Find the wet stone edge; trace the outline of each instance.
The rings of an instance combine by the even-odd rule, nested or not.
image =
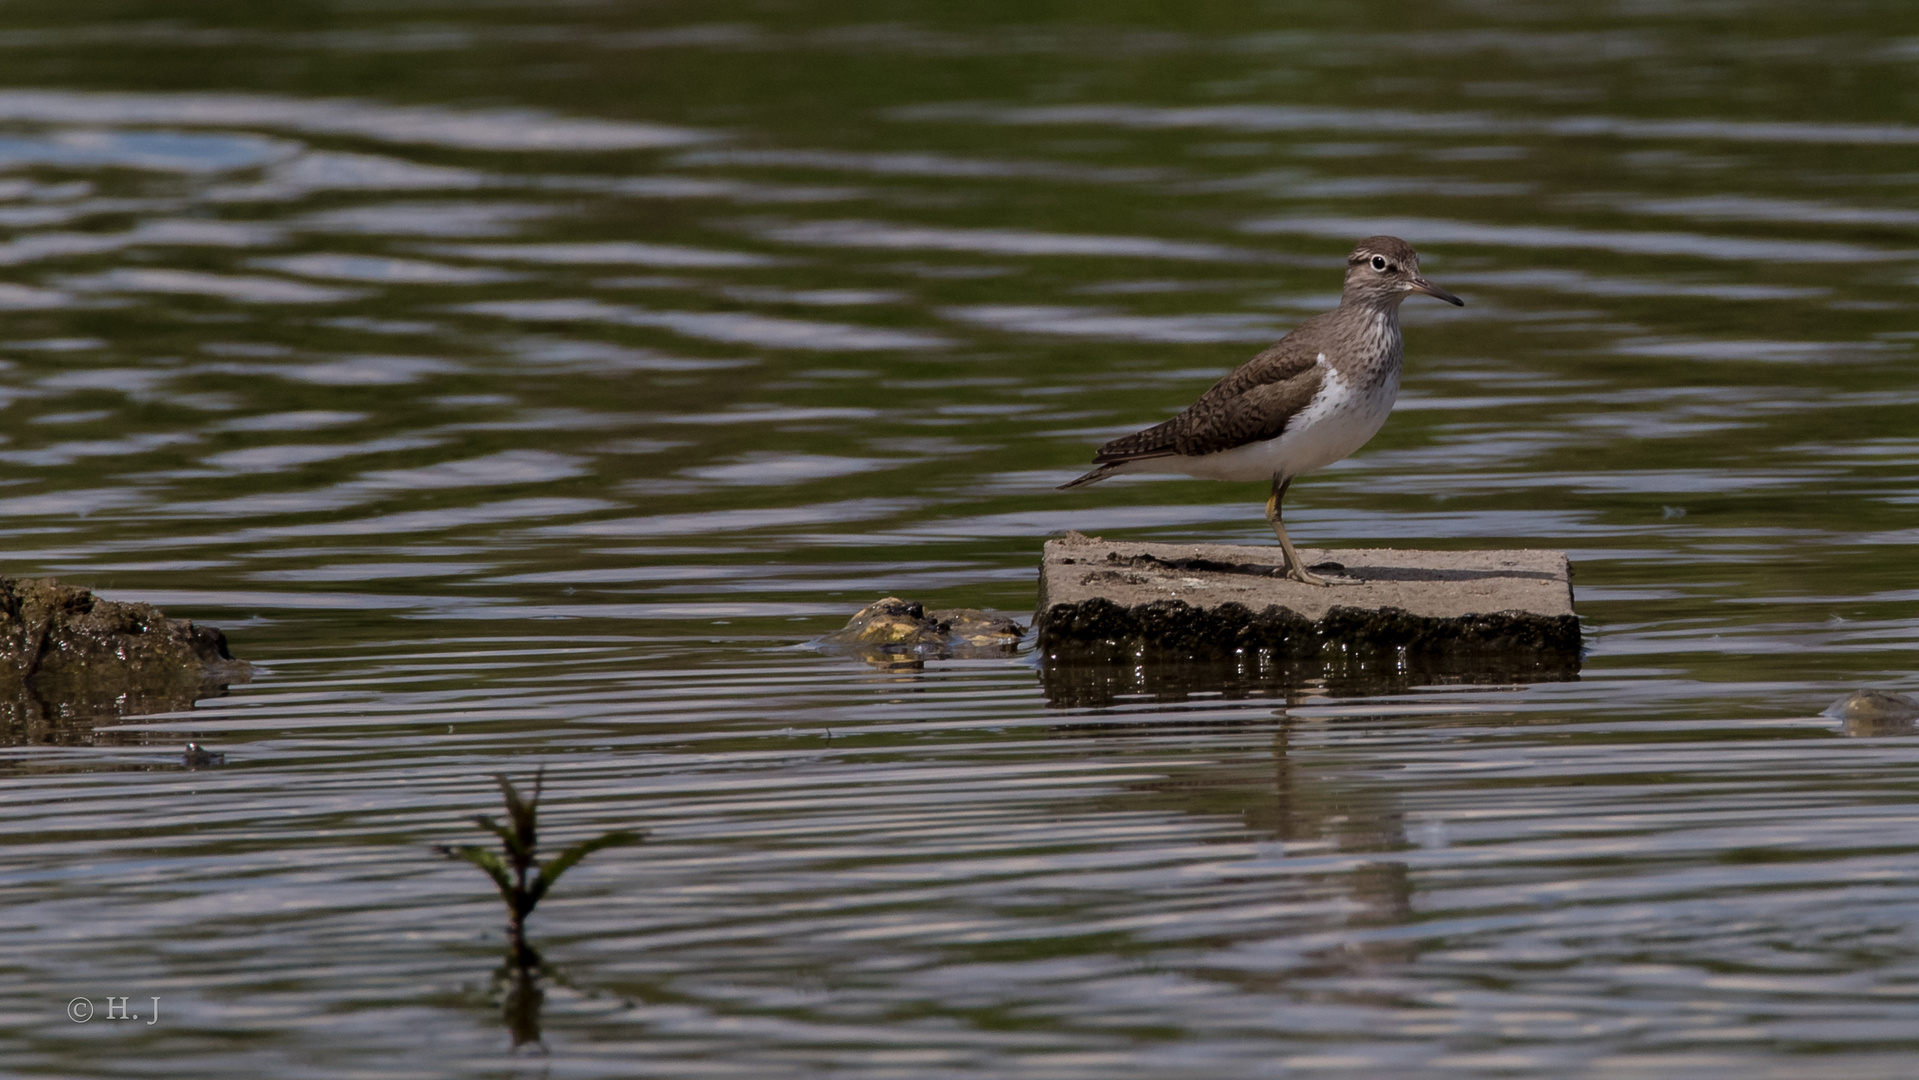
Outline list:
[[[1097,596],[1077,604],[1061,603],[1044,608],[1036,618],[1039,651],[1044,658],[1063,662],[1120,663],[1145,658],[1215,658],[1260,651],[1288,660],[1350,659],[1366,655],[1458,659],[1498,659],[1521,666],[1577,666],[1582,635],[1577,617],[1510,611],[1442,618],[1416,615],[1399,608],[1334,607],[1317,621],[1275,604],[1257,612],[1237,602],[1202,608],[1174,599],[1159,600],[1129,608]]]

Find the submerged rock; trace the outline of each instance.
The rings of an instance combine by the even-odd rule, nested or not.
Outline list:
[[[1867,689],[1858,691],[1836,700],[1823,711],[1822,716],[1842,721],[1847,735],[1870,736],[1913,734],[1919,727],[1919,701],[1910,696]]]
[[[851,618],[845,627],[821,638],[816,644],[841,651],[853,652],[880,663],[914,663],[925,659],[978,658],[1007,655],[1014,651],[1026,631],[1022,624],[975,609],[940,609],[928,611],[919,603],[888,596],[862,609]]]
[[[49,579],[0,578],[0,743],[76,741],[57,732],[61,720],[84,720],[175,710],[251,676],[251,665],[232,656],[221,630],[170,617],[151,605],[104,600],[86,589]]]

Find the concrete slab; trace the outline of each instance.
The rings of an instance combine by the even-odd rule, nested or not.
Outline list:
[[[1563,552],[1539,550],[1445,552],[1384,549],[1300,550],[1301,558],[1318,573],[1346,581],[1324,588],[1283,579],[1278,546],[1180,545],[1112,542],[1073,533],[1045,544],[1036,619],[1041,653],[1048,658],[1113,661],[1135,658],[1202,657],[1266,651],[1290,659],[1397,656],[1508,658],[1522,667],[1577,665],[1581,636],[1572,604],[1569,561]]]

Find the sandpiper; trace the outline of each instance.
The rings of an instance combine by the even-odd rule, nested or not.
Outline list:
[[[1398,307],[1409,294],[1419,292],[1461,307],[1465,302],[1419,275],[1417,251],[1403,239],[1381,235],[1360,240],[1350,255],[1339,307],[1310,319],[1216,383],[1191,406],[1168,421],[1102,445],[1095,454],[1096,469],[1062,486],[1062,490],[1126,473],[1155,472],[1234,481],[1270,480],[1266,514],[1284,552],[1286,577],[1314,586],[1328,583],[1304,568],[1281,521],[1281,501],[1293,480],[1355,453],[1382,427],[1394,403],[1401,378],[1403,348]]]

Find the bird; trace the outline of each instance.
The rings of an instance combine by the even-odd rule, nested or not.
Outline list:
[[[1463,307],[1464,301],[1422,276],[1415,247],[1398,237],[1379,235],[1359,240],[1348,257],[1340,305],[1307,321],[1218,381],[1188,408],[1163,423],[1105,443],[1094,454],[1095,469],[1059,487],[1063,491],[1129,473],[1179,473],[1206,479],[1271,482],[1265,514],[1284,552],[1284,577],[1315,587],[1330,584],[1303,566],[1282,522],[1281,503],[1293,480],[1354,454],[1383,426],[1393,406],[1401,381],[1403,345],[1398,309],[1415,292]]]

